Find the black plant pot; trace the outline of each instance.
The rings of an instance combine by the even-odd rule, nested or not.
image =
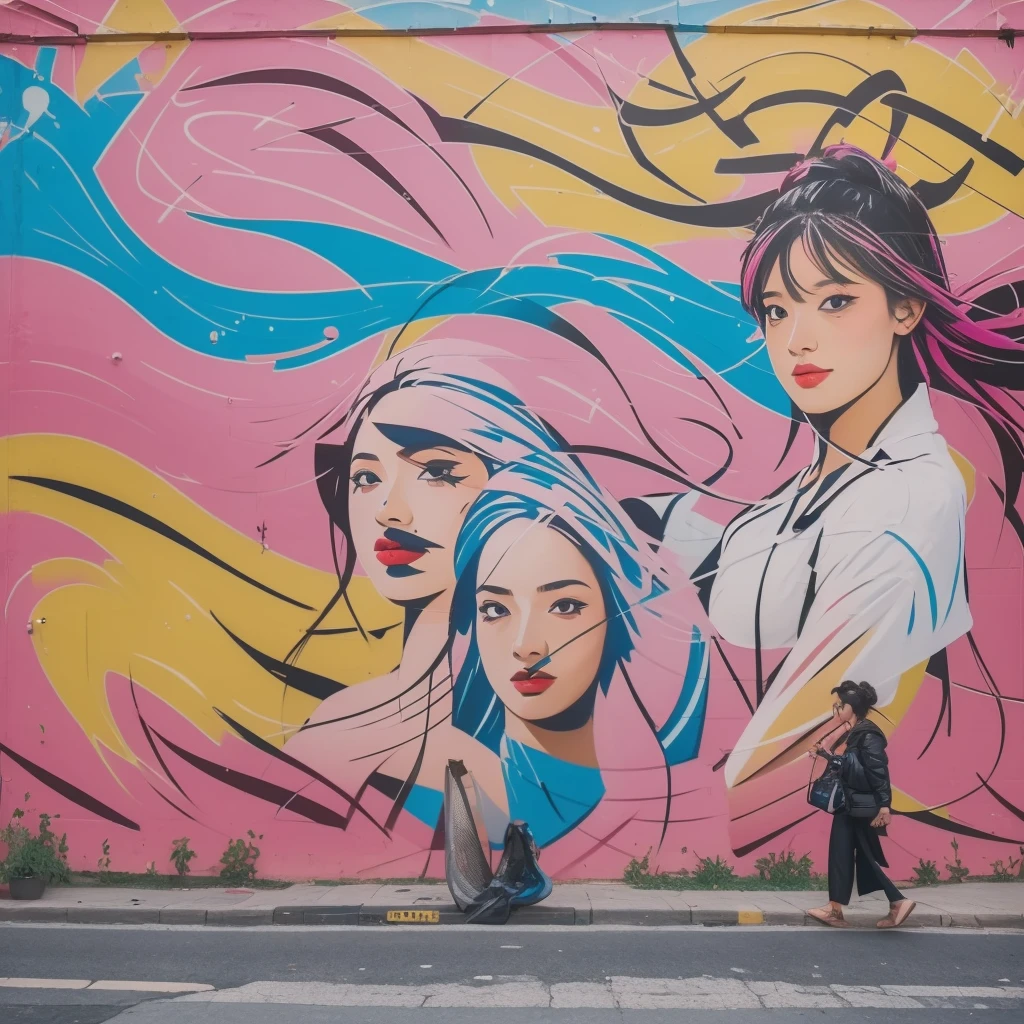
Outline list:
[[[10,893],[12,900],[37,900],[41,898],[45,889],[45,880],[38,877],[12,877],[9,881]]]

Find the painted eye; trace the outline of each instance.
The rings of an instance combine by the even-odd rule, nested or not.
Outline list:
[[[359,470],[352,475],[350,479],[354,487],[360,489],[372,486],[381,482],[380,477],[375,473],[369,470]]]
[[[563,598],[553,604],[550,609],[551,613],[562,616],[569,616],[578,615],[587,605],[580,600],[568,598]]]
[[[454,471],[457,467],[458,463],[443,461],[434,461],[424,464],[418,479],[433,483],[446,483],[454,486],[466,477],[455,475]]]
[[[479,607],[479,613],[484,621],[495,621],[501,618],[509,616],[510,612],[506,607],[498,602],[492,601],[485,601]]]
[[[825,299],[819,308],[826,311],[839,311],[847,307],[853,300],[853,296],[841,295],[833,295]]]
[[[785,319],[788,315],[785,309],[777,305],[769,305],[765,307],[765,318],[768,324],[774,325]]]

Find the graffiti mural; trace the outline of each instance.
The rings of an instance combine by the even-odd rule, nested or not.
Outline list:
[[[645,13],[604,4],[582,14],[528,3],[360,5],[85,1],[5,5],[0,63],[0,257],[8,323],[0,341],[4,640],[0,818],[24,797],[64,819],[75,867],[91,868],[105,838],[121,870],[166,863],[173,838],[190,835],[202,871],[214,871],[227,840],[251,828],[263,835],[261,872],[291,878],[440,876],[444,870],[444,769],[459,759],[477,827],[497,860],[509,822],[526,821],[554,878],[617,878],[634,856],[667,871],[692,866],[683,848],[750,868],[757,856],[790,849],[823,865],[827,831],[805,801],[809,749],[834,733],[831,689],[848,677],[873,684],[893,766],[895,875],[945,855],[953,838],[981,866],[1024,843],[1024,496],[1023,73],[1010,4],[843,0],[817,5],[719,0]]]

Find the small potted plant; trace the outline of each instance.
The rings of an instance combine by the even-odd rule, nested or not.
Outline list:
[[[0,865],[0,880],[8,881],[12,900],[32,900],[41,898],[47,883],[69,881],[66,834],[59,836],[51,830],[51,816],[45,813],[39,815],[38,834],[33,835],[30,829],[22,823],[25,813],[21,808],[15,808],[10,822],[0,833],[0,843],[7,846],[7,853]]]

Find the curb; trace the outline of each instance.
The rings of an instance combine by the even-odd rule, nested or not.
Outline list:
[[[322,905],[255,908],[166,908],[54,907],[43,905],[0,905],[0,923],[66,923],[96,925],[152,924],[230,927],[335,925],[375,927],[388,927],[387,914],[392,911],[423,911],[424,905]],[[763,911],[757,908],[731,910],[708,908],[606,908],[541,906],[513,910],[511,921],[518,924],[557,926],[611,925],[657,927],[696,925],[707,927],[771,926],[776,927],[814,927],[814,923],[802,911]],[[1024,916],[1003,913],[951,914],[924,909],[917,911],[905,927],[917,928],[996,929],[1024,930]],[[437,925],[463,924],[466,917],[451,903],[428,908],[439,911]],[[873,928],[878,914],[855,910],[847,916],[854,927]]]

